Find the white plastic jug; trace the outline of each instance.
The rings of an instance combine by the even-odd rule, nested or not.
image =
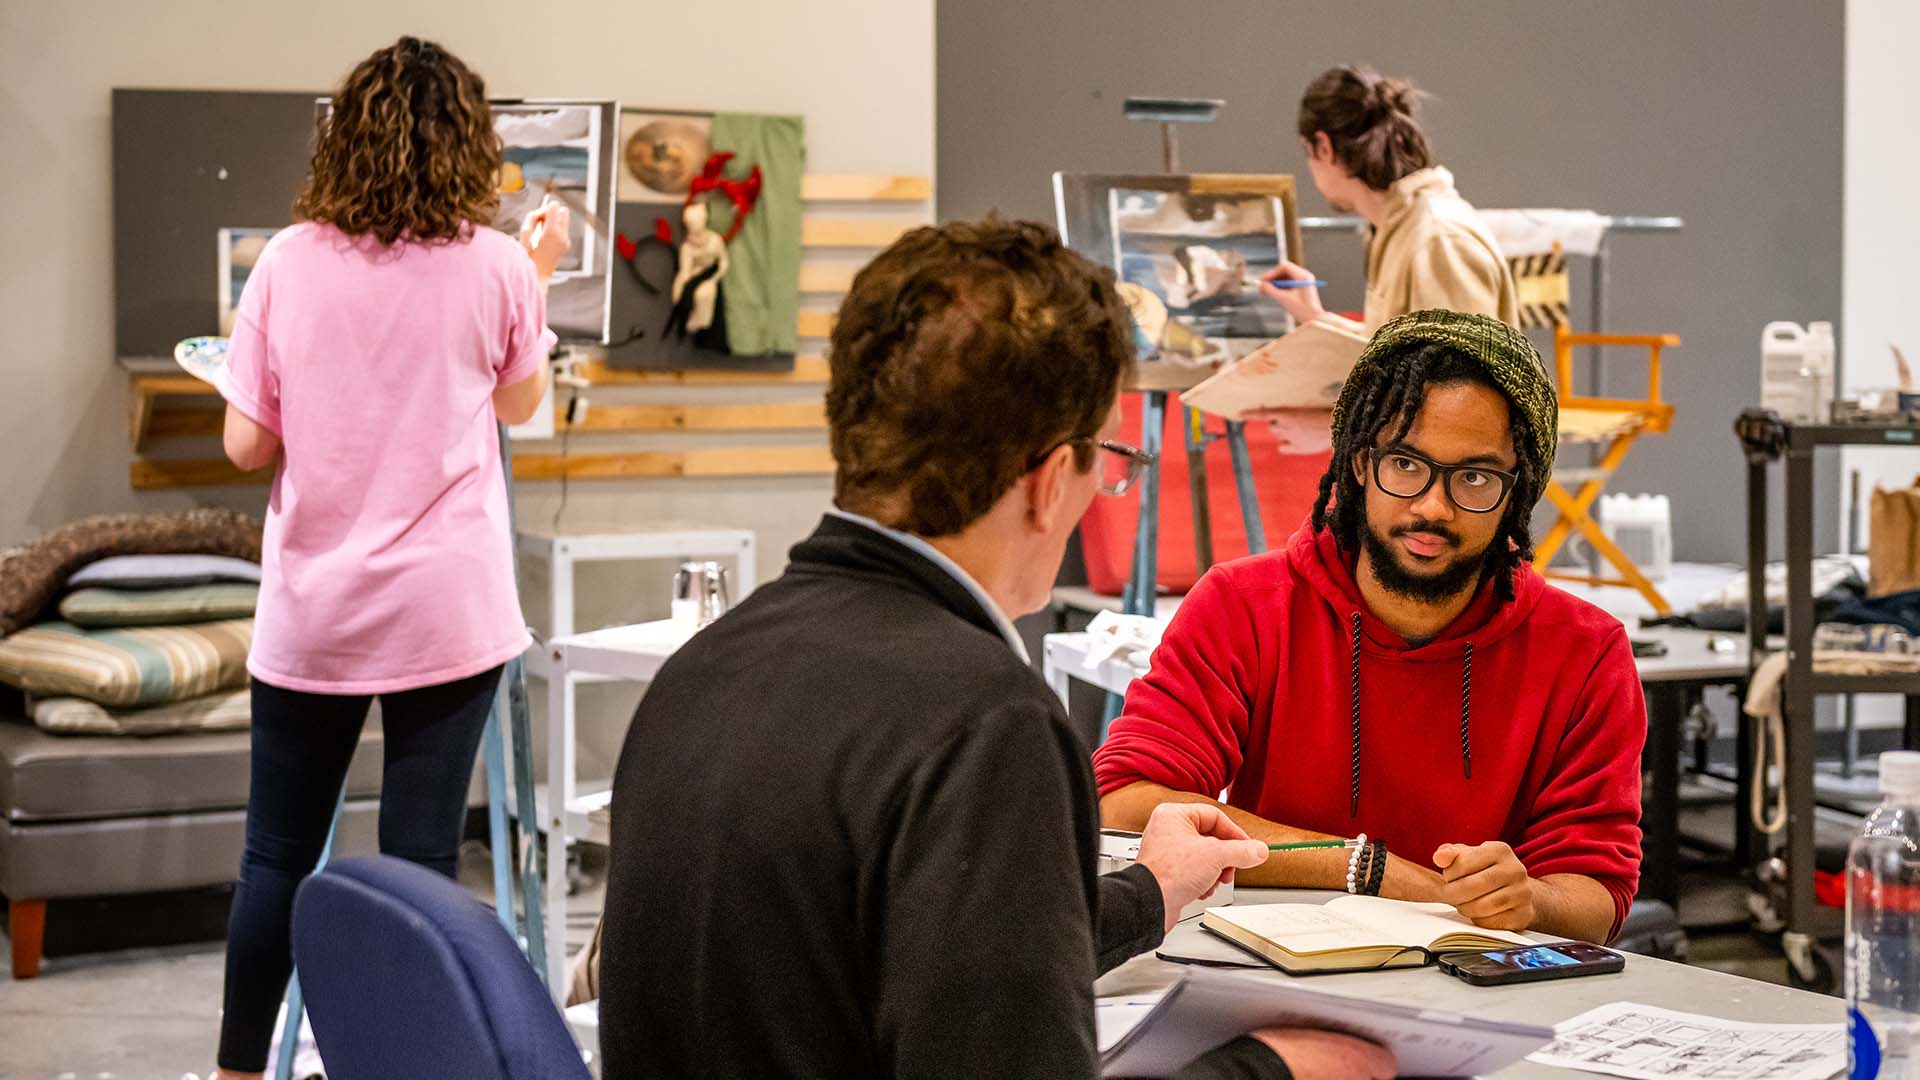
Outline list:
[[[1600,496],[1599,515],[1602,532],[1620,548],[1651,581],[1664,582],[1670,576],[1672,564],[1671,504],[1668,496],[1648,494],[1609,494]]]
[[[1835,344],[1831,322],[1816,321],[1803,328],[1796,323],[1782,321],[1767,324],[1762,333],[1762,406],[1773,410],[1789,421],[1799,423],[1825,423],[1830,419],[1833,400]]]

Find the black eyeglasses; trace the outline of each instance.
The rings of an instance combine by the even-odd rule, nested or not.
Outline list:
[[[1091,445],[1100,450],[1099,471],[1099,493],[1107,495],[1123,495],[1136,483],[1146,468],[1156,460],[1155,455],[1117,440],[1101,439],[1091,436],[1081,436],[1063,440],[1035,455],[1029,463],[1029,469],[1037,466],[1049,455],[1062,446]]]
[[[1448,497],[1461,510],[1475,513],[1488,513],[1498,508],[1517,481],[1517,474],[1477,465],[1443,465],[1410,449],[1371,450],[1375,482],[1384,493],[1402,499],[1414,499],[1424,495],[1439,478]]]

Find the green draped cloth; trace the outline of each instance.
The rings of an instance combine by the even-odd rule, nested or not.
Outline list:
[[[801,251],[801,187],[805,164],[804,125],[800,116],[716,113],[710,126],[713,151],[735,153],[724,174],[730,179],[745,180],[757,164],[764,180],[760,197],[728,249],[730,265],[721,290],[730,353],[743,356],[794,353],[797,345],[798,279]],[[712,227],[723,234],[733,225],[733,204],[715,196],[710,201]]]

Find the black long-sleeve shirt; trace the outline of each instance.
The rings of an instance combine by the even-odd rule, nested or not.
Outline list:
[[[601,1030],[606,1080],[652,1077],[1096,1077],[1092,985],[1096,975],[1161,940],[1163,911],[1159,889],[1144,867],[1103,878],[1096,874],[1097,801],[1086,749],[1047,687],[1001,638],[994,619],[958,577],[907,546],[862,524],[831,517],[792,551],[790,568],[684,647],[659,673],[638,708],[616,771],[602,969]],[[1242,1038],[1195,1062],[1182,1076],[1287,1077],[1285,1066],[1264,1045]]]

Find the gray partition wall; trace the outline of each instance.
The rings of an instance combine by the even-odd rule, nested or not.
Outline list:
[[[1770,320],[1840,320],[1844,4],[1795,0],[1616,0],[1606,3],[1218,0],[1197,3],[1061,0],[942,0],[937,11],[937,210],[942,220],[1000,212],[1051,221],[1051,172],[1158,170],[1161,147],[1156,129],[1121,117],[1126,95],[1220,97],[1229,103],[1216,124],[1182,130],[1184,165],[1191,170],[1300,173],[1304,216],[1330,212],[1309,181],[1293,128],[1299,93],[1312,76],[1335,63],[1365,63],[1413,79],[1432,94],[1422,113],[1439,161],[1453,170],[1463,194],[1481,207],[1586,207],[1615,214],[1678,214],[1687,224],[1679,235],[1618,236],[1612,243],[1610,330],[1679,333],[1685,345],[1669,355],[1664,389],[1679,410],[1672,434],[1642,440],[1609,490],[1673,495],[1676,557],[1700,562],[1743,559],[1742,464],[1730,423],[1758,395],[1759,331]],[[1362,273],[1358,237],[1308,234],[1307,264],[1330,281],[1329,307],[1358,308]],[[1837,544],[1838,462],[1822,464],[1821,551]],[[1643,394],[1643,361],[1620,359],[1608,366],[1608,393]],[[1575,326],[1587,325],[1585,283],[1575,278]]]

